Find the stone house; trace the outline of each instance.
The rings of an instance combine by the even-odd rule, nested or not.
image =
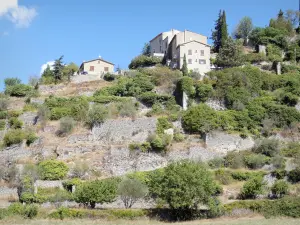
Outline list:
[[[208,38],[206,36],[199,34],[186,30],[182,32],[177,30],[173,30],[161,33],[154,38],[150,42],[150,48],[152,56],[166,57],[168,63],[171,68],[182,69],[184,55],[186,55],[188,69],[193,71],[198,72],[203,75],[210,71],[210,47],[207,43]]]
[[[83,72],[84,72],[90,75],[99,75],[101,76],[107,73],[114,73],[114,64],[105,60],[104,60],[100,58],[96,59],[84,62],[81,65],[78,72],[79,74],[83,74]]]

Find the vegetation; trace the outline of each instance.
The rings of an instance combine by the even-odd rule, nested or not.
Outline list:
[[[64,117],[60,119],[59,137],[60,136],[66,135],[72,132],[76,124],[76,123],[73,118],[69,117]]]
[[[40,162],[38,165],[38,167],[41,179],[46,180],[59,180],[65,178],[69,169],[67,165],[63,162],[56,160],[47,160]]]
[[[214,51],[218,53],[219,53],[220,49],[221,48],[223,47],[228,38],[227,25],[226,20],[226,16],[225,11],[222,11],[220,10],[218,19],[217,20],[215,23],[215,28],[212,34],[212,38],[214,43]]]
[[[129,65],[129,69],[136,69],[142,67],[147,67],[156,65],[161,63],[162,61],[162,59],[158,57],[152,56],[141,55],[134,58]]]
[[[245,17],[241,19],[241,20],[237,26],[235,32],[234,30],[234,34],[235,38],[239,39],[243,39],[244,43],[244,45],[247,45],[248,43],[248,39],[250,34],[253,29],[252,19],[249,17]]]

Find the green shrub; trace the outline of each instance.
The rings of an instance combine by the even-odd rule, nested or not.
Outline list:
[[[160,57],[156,57],[150,56],[141,55],[134,58],[129,65],[129,69],[136,69],[140,67],[146,67],[153,66],[162,62],[162,59]]]
[[[290,142],[286,147],[281,150],[281,154],[286,157],[297,157],[295,156],[299,155],[300,151],[300,143],[296,142]]]
[[[300,167],[297,168],[289,172],[288,173],[287,175],[290,182],[295,183],[300,182]]]
[[[34,132],[31,131],[27,133],[25,139],[26,137],[26,145],[29,146],[37,140],[38,138]]]
[[[263,189],[265,184],[264,185],[263,178],[261,177],[254,177],[246,182],[243,186],[240,195],[240,197],[244,199],[251,199],[255,198],[259,195],[263,193]]]
[[[241,168],[245,166],[244,159],[244,153],[242,152],[230,152],[225,156],[224,161],[225,159],[224,164],[225,166],[233,169],[237,169]]]
[[[21,129],[23,125],[23,122],[18,119],[19,118],[13,117],[9,119],[9,122],[10,128],[15,129]]]
[[[4,145],[8,147],[9,146],[16,144],[21,144],[25,138],[25,134],[23,130],[19,129],[10,129],[5,135],[3,139],[3,141]]]
[[[163,135],[158,136],[160,135],[156,135],[150,140],[149,140],[152,150],[160,152],[162,151],[166,151],[167,146],[171,143],[172,138],[171,136],[166,134],[161,134]]]
[[[16,118],[20,116],[22,113],[22,111],[18,111],[12,110],[14,111],[8,111],[8,118],[16,117]]]
[[[22,84],[18,84],[11,86],[7,86],[5,90],[5,94],[12,96],[19,97],[24,97],[29,93],[32,91],[32,87],[28,85]]]
[[[269,162],[269,157],[266,156],[261,154],[250,154],[246,156],[245,155],[244,159],[246,166],[251,169],[258,169],[262,167]]]
[[[125,102],[129,100],[130,100],[130,99],[126,97],[112,96],[103,96],[105,95],[101,96],[102,95],[93,97],[93,100],[95,103],[106,104],[113,102]]]
[[[183,142],[185,138],[185,135],[180,133],[175,133],[173,138],[175,142]]]
[[[107,116],[107,112],[108,114],[106,107],[102,106],[104,105],[99,105],[95,104],[97,105],[93,105],[91,109],[89,110],[86,123],[91,128],[96,125],[98,125],[104,122]]]
[[[125,210],[120,209],[116,210],[113,210],[109,212],[116,218],[119,219],[129,219],[131,220],[146,216],[147,215],[145,211],[140,209],[128,210],[129,209]]]
[[[198,104],[200,105],[196,106],[190,108],[183,114],[182,121],[183,128],[188,132],[193,133],[198,133],[203,134],[208,132],[218,127],[217,122],[217,115],[216,111],[215,111],[208,106],[204,104]]]
[[[281,62],[282,60],[282,50],[277,46],[272,44],[268,44],[267,47],[267,56],[270,61],[275,62]]]
[[[283,64],[282,67],[282,72],[283,74],[290,73],[299,73],[300,71],[300,67],[296,65],[289,65]]]
[[[51,109],[51,114],[50,119],[53,120],[58,120],[64,117],[70,116],[71,114],[71,108],[67,107],[56,107]]]
[[[65,207],[61,207],[56,210],[56,211],[51,213],[49,216],[49,218],[55,219],[59,219],[62,220],[66,218],[74,219],[83,218],[85,214],[84,213],[80,211],[75,209],[70,209]]]
[[[57,160],[47,160],[40,162],[38,166],[39,172],[42,180],[59,180],[65,178],[69,169],[65,163]]]
[[[247,172],[241,171],[233,171],[231,172],[231,176],[234,180],[241,181],[246,181],[252,179],[256,177],[260,177],[262,178],[265,174],[266,176],[266,173],[262,171],[256,172],[252,171],[254,172],[246,171]]]
[[[276,179],[280,179],[278,180],[283,179],[285,178],[286,175],[287,177],[287,171],[286,171],[283,169],[277,169],[273,171],[271,172],[273,173],[271,173],[273,177],[276,177]]]
[[[209,161],[208,162],[209,167],[212,169],[218,169],[224,167],[225,161],[225,159],[223,158],[215,158]]]
[[[106,81],[114,81],[116,79],[116,75],[108,73],[106,73],[105,75],[104,73],[103,79]]]
[[[64,117],[60,119],[60,122],[59,135],[65,135],[70,134],[73,130],[76,124],[75,120],[73,118],[69,117]]]
[[[273,185],[271,188],[271,191],[274,197],[275,196],[281,198],[285,195],[289,193],[288,192],[289,187],[287,182],[283,180],[277,180]]]
[[[163,104],[170,100],[171,99],[175,97],[168,95],[160,95],[153,92],[145,92],[138,96],[139,101],[140,101],[144,104],[148,106],[151,106],[155,104],[155,103],[159,103]]]
[[[278,140],[270,139],[264,139],[260,141],[259,141],[253,149],[253,153],[254,152],[258,154],[263,154],[270,157],[273,157],[278,154],[280,150],[279,147],[279,142]]]
[[[253,63],[251,64],[256,63],[262,62],[267,60],[267,57],[262,53],[248,53],[250,54],[246,54],[245,57],[245,61],[248,62]]]
[[[164,134],[164,130],[166,130],[172,128],[173,128],[172,122],[171,124],[166,117],[161,117],[160,119],[159,117],[156,125],[156,133],[160,135],[160,134]]]
[[[65,189],[66,190],[70,192],[72,192],[72,188],[73,186],[77,186],[81,184],[83,182],[78,178],[72,178],[74,179],[64,181],[62,184]]]
[[[0,131],[5,130],[6,126],[6,121],[4,120],[0,120]]]
[[[9,103],[9,99],[6,97],[2,97],[0,94],[0,111],[4,111],[8,109]]]
[[[0,111],[0,119],[6,119],[8,115],[7,111]]]
[[[22,204],[20,203],[11,203],[13,204],[9,205],[8,210],[9,213],[13,215],[21,215],[23,212],[24,208]]]
[[[32,219],[37,216],[38,212],[38,207],[35,205],[31,204],[25,205],[20,204],[22,203],[12,203],[8,208],[8,213],[12,215],[18,215],[22,216],[27,219]]]
[[[200,99],[201,102],[206,102],[210,96],[211,97],[213,94],[213,88],[211,84],[206,84],[202,82],[198,82],[196,85],[196,97]]]

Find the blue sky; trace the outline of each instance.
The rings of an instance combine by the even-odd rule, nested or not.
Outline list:
[[[238,22],[244,16],[250,16],[255,26],[266,26],[270,18],[275,17],[280,9],[298,9],[298,0],[253,0],[249,1],[233,0],[213,0],[209,1],[193,0],[186,1],[172,0],[154,0],[150,1],[130,0],[19,0],[0,0],[0,90],[3,89],[3,79],[7,77],[18,77],[27,83],[29,76],[40,74],[42,65],[63,55],[65,63],[74,62],[79,65],[84,60],[94,59],[99,56],[118,65],[122,68],[126,68],[133,57],[139,54],[144,44],[159,33],[173,28],[180,30],[186,29],[209,36],[220,9],[224,9],[227,14],[227,20],[230,34]]]

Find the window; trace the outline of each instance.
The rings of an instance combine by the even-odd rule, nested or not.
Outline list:
[[[204,56],[204,50],[201,50],[201,56]]]
[[[199,64],[206,64],[206,60],[199,60]]]
[[[90,71],[94,71],[94,66],[90,66]]]
[[[98,60],[98,64],[100,64],[100,60]]]
[[[162,52],[162,46],[160,46],[160,52]]]
[[[197,53],[197,50],[195,50],[195,53]]]
[[[108,67],[104,67],[104,71],[107,72],[109,71],[109,68]]]
[[[155,53],[155,49],[153,49],[153,53]]]
[[[192,55],[192,50],[188,50],[188,55]]]
[[[199,60],[195,59],[195,63],[196,62]]]
[[[167,49],[168,45],[167,41],[165,44],[165,48]]]
[[[192,64],[192,59],[188,59],[188,64]]]

